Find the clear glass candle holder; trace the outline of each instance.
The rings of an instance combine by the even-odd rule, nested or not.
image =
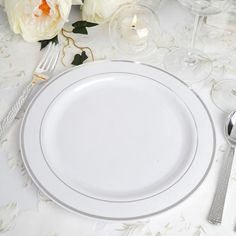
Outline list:
[[[229,113],[236,109],[236,79],[224,79],[215,83],[212,88],[211,93],[211,97],[214,103],[218,108],[227,113]]]
[[[114,48],[120,53],[124,55],[139,57],[144,57],[150,54],[155,52],[156,48],[156,42],[157,38],[160,33],[159,21],[157,16],[155,12],[148,7],[143,5],[137,4],[128,4],[123,6],[116,11],[111,19],[109,26],[109,34],[111,42]]]

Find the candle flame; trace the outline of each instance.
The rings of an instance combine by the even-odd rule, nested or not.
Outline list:
[[[132,27],[136,27],[137,21],[137,15],[135,14],[132,20]]]

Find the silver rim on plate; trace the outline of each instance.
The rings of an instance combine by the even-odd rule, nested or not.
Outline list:
[[[61,206],[74,212],[80,213],[84,215],[90,216],[102,219],[117,220],[129,220],[147,217],[151,216],[164,211],[168,209],[173,207],[184,200],[196,190],[205,178],[210,168],[215,152],[215,131],[212,119],[207,108],[198,95],[192,90],[191,91],[194,95],[200,102],[206,113],[209,119],[211,126],[213,143],[212,148],[210,160],[205,172],[201,179],[199,179],[198,184],[195,185],[193,189],[186,194],[177,201],[169,206],[157,211],[147,214],[129,217],[107,217],[102,215],[97,215],[88,213],[80,210],[62,201],[54,195],[47,190],[40,182],[35,175],[29,164],[25,153],[24,146],[24,139],[23,137],[26,120],[30,110],[38,96],[43,92],[46,87],[58,78],[69,72],[78,69],[77,67],[65,71],[57,76],[52,80],[48,83],[39,91],[31,102],[28,108],[21,127],[20,138],[20,144],[22,155],[23,161],[29,174],[39,189],[46,195],[51,199]],[[153,66],[135,62],[129,61],[121,61],[115,60],[117,61],[110,61],[91,63],[93,64],[112,63],[127,63],[137,64],[157,70],[169,75],[189,89],[187,85],[183,82],[174,76],[160,69]],[[80,68],[90,66],[86,64],[79,67]]]

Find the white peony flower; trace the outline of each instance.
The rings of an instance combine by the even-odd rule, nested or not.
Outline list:
[[[133,2],[135,2],[135,0],[85,0],[83,5],[82,8],[82,16],[83,20],[85,20],[91,22],[99,23],[103,23],[109,20],[112,15],[121,5]]]
[[[5,0],[5,7],[8,17],[9,22],[12,29],[16,34],[21,34],[26,41],[33,42],[46,39],[50,39],[57,35],[67,20],[69,15],[72,3],[72,0]],[[77,4],[80,1],[76,0]]]

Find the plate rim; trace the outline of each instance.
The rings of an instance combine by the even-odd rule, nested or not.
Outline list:
[[[86,216],[104,220],[113,220],[117,221],[124,220],[130,220],[141,219],[162,213],[163,212],[174,207],[182,202],[196,191],[205,179],[208,174],[213,162],[216,150],[216,135],[214,123],[209,111],[205,104],[197,93],[190,87],[184,82],[174,75],[162,69],[152,65],[135,61],[125,60],[102,60],[100,61],[92,62],[81,65],[67,69],[64,71],[54,76],[40,88],[31,100],[26,110],[20,129],[20,147],[22,159],[26,169],[29,175],[39,190],[43,192],[46,196],[59,205],[64,208],[74,213],[78,213]],[[205,172],[205,173],[199,181],[197,185],[187,194],[179,200],[169,206],[157,211],[150,214],[132,217],[109,217],[91,214],[80,210],[71,206],[57,198],[42,186],[28,164],[26,156],[23,149],[23,139],[24,127],[26,120],[27,115],[31,107],[41,92],[50,84],[58,78],[71,71],[76,70],[79,68],[89,66],[89,64],[95,64],[112,63],[114,62],[129,63],[136,64],[140,64],[144,66],[150,67],[157,70],[169,75],[181,83],[189,90],[194,94],[201,104],[205,111],[208,117],[211,124],[212,136],[213,141],[210,161]]]

